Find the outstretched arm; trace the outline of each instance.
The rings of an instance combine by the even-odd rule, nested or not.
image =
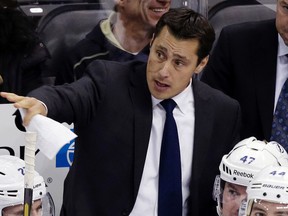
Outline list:
[[[27,126],[34,115],[39,114],[46,116],[47,116],[47,112],[46,108],[43,103],[36,99],[37,98],[30,97],[26,97],[17,95],[13,93],[4,92],[0,92],[0,96],[7,99],[9,101],[14,103],[14,107],[17,108],[25,108],[27,111],[23,121],[24,126]]]

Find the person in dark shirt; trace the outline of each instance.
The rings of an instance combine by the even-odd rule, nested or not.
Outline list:
[[[17,4],[12,1],[4,1],[0,3],[0,91],[8,91],[23,95],[27,95],[30,91],[43,85],[43,82],[41,76],[41,71],[45,60],[50,57],[48,51],[40,40],[34,29],[34,23],[24,13],[17,9]],[[6,103],[7,101],[0,97],[0,103]]]
[[[171,0],[136,0],[132,1],[126,0],[122,1],[117,1],[114,7],[114,12],[112,12],[108,18],[99,22],[94,29],[69,52],[69,56],[65,59],[63,64],[60,60],[58,65],[56,67],[56,77],[55,84],[70,83],[80,78],[83,74],[88,64],[96,59],[109,60],[122,62],[136,59],[143,61],[147,61],[149,50],[149,44],[157,22],[162,15],[170,9]]]
[[[288,140],[287,133],[282,133],[286,139],[282,140],[273,138],[272,127],[274,114],[277,106],[277,102],[280,95],[281,89],[288,77],[288,0],[276,0],[276,15],[275,19],[266,20],[236,24],[223,28],[209,61],[200,80],[219,90],[240,102],[242,113],[242,125],[240,137],[242,139],[253,136],[260,140],[273,140],[279,142],[288,151]],[[288,114],[284,120],[288,122]]]

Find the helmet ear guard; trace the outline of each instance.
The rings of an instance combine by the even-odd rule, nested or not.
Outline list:
[[[55,216],[55,205],[52,197],[49,192],[42,198],[42,215],[45,216]]]
[[[221,180],[219,175],[218,174],[215,178],[214,182],[213,193],[213,199],[216,201],[218,201],[220,197],[220,195],[222,192],[222,190],[220,184]]]
[[[246,214],[247,203],[247,199],[245,199],[241,201],[240,207],[238,212],[238,216],[245,216]]]
[[[214,182],[213,191],[213,198],[217,203],[216,209],[218,214],[218,215],[222,215],[221,211],[222,207],[223,191],[223,190],[225,183],[222,179],[221,181],[220,175],[217,175],[215,178]]]

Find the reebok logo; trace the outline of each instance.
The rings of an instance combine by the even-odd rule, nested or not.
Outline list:
[[[254,174],[250,173],[242,172],[235,170],[234,170],[233,174],[239,176],[247,178],[249,178],[253,179],[254,178]]]

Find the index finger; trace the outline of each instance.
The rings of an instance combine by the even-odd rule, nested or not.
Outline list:
[[[32,97],[19,96],[19,95],[12,93],[4,92],[0,92],[0,95],[5,98],[9,101],[15,103],[13,104],[15,108],[23,108],[28,109],[35,106],[35,105],[39,103],[40,102],[36,99]]]
[[[25,98],[24,96],[20,96],[13,93],[5,92],[0,92],[1,97],[6,98],[8,101],[16,103],[24,99]]]

